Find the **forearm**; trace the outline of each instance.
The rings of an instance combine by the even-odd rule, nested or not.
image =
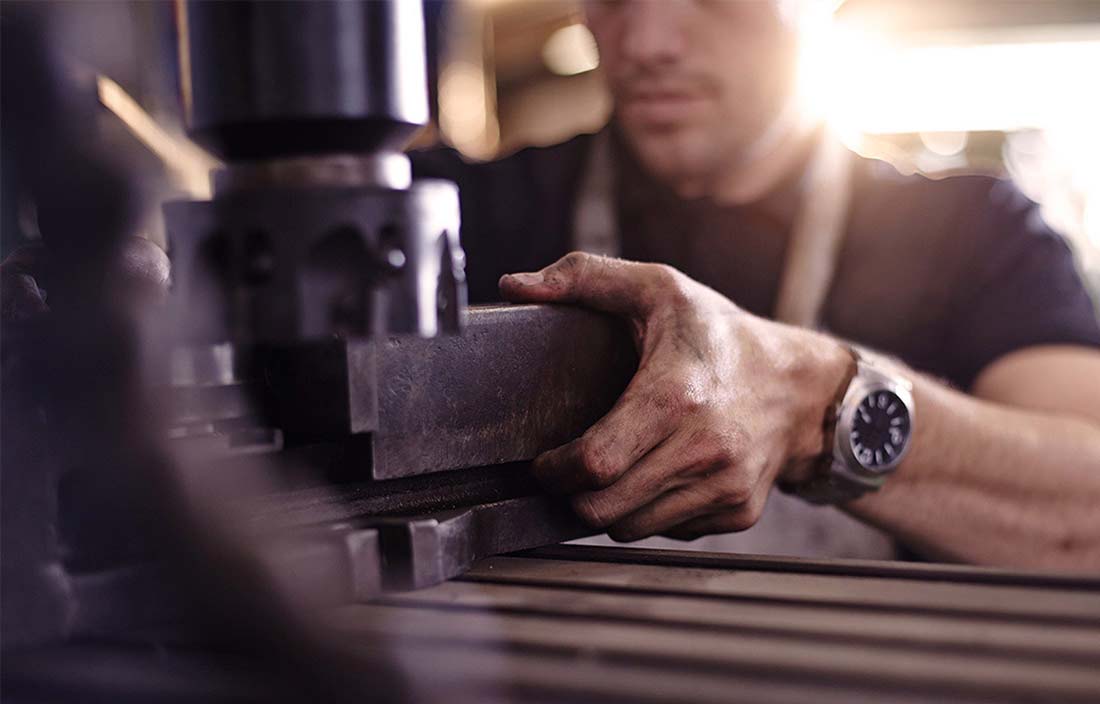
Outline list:
[[[929,557],[988,564],[1078,569],[1100,569],[1100,426],[1083,418],[1022,410],[986,402],[949,389],[931,379],[914,375],[917,420],[911,453],[882,489],[845,505],[848,512],[884,529]]]

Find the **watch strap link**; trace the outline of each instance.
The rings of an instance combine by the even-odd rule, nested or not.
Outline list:
[[[830,466],[811,479],[793,488],[791,492],[809,503],[827,505],[842,503],[855,499],[870,491],[876,490],[883,484],[882,480],[872,480],[860,478],[851,474],[842,462],[829,457]]]

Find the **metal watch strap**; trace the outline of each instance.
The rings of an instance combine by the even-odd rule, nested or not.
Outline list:
[[[877,489],[882,485],[884,477],[874,481],[853,477],[842,462],[830,457],[827,461],[829,465],[812,479],[790,489],[791,493],[810,503],[824,505],[831,505],[853,500],[870,491]]]
[[[827,447],[814,476],[801,484],[781,486],[782,490],[795,495],[810,503],[819,504],[836,504],[855,499],[882,486],[886,479],[886,475],[871,477],[855,474],[838,454],[836,448],[837,421],[843,410],[843,405],[858,377],[888,377],[888,373],[875,361],[875,355],[866,353],[856,346],[848,345],[848,349],[851,353],[855,362],[855,373],[849,375],[826,419],[826,439]]]

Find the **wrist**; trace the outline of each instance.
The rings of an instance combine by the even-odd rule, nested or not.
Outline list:
[[[804,345],[807,372],[804,381],[795,388],[798,409],[789,446],[788,461],[778,477],[785,484],[795,485],[812,479],[823,457],[831,456],[836,423],[836,410],[857,371],[857,359],[849,347],[825,335],[803,331],[807,336]]]

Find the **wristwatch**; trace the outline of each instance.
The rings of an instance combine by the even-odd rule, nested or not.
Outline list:
[[[914,407],[911,382],[886,360],[855,347],[850,347],[856,363],[855,373],[841,399],[833,410],[835,421],[831,454],[827,454],[814,477],[803,483],[787,488],[791,492],[812,503],[821,504],[843,503],[880,488],[896,469],[910,448],[914,425]]]

